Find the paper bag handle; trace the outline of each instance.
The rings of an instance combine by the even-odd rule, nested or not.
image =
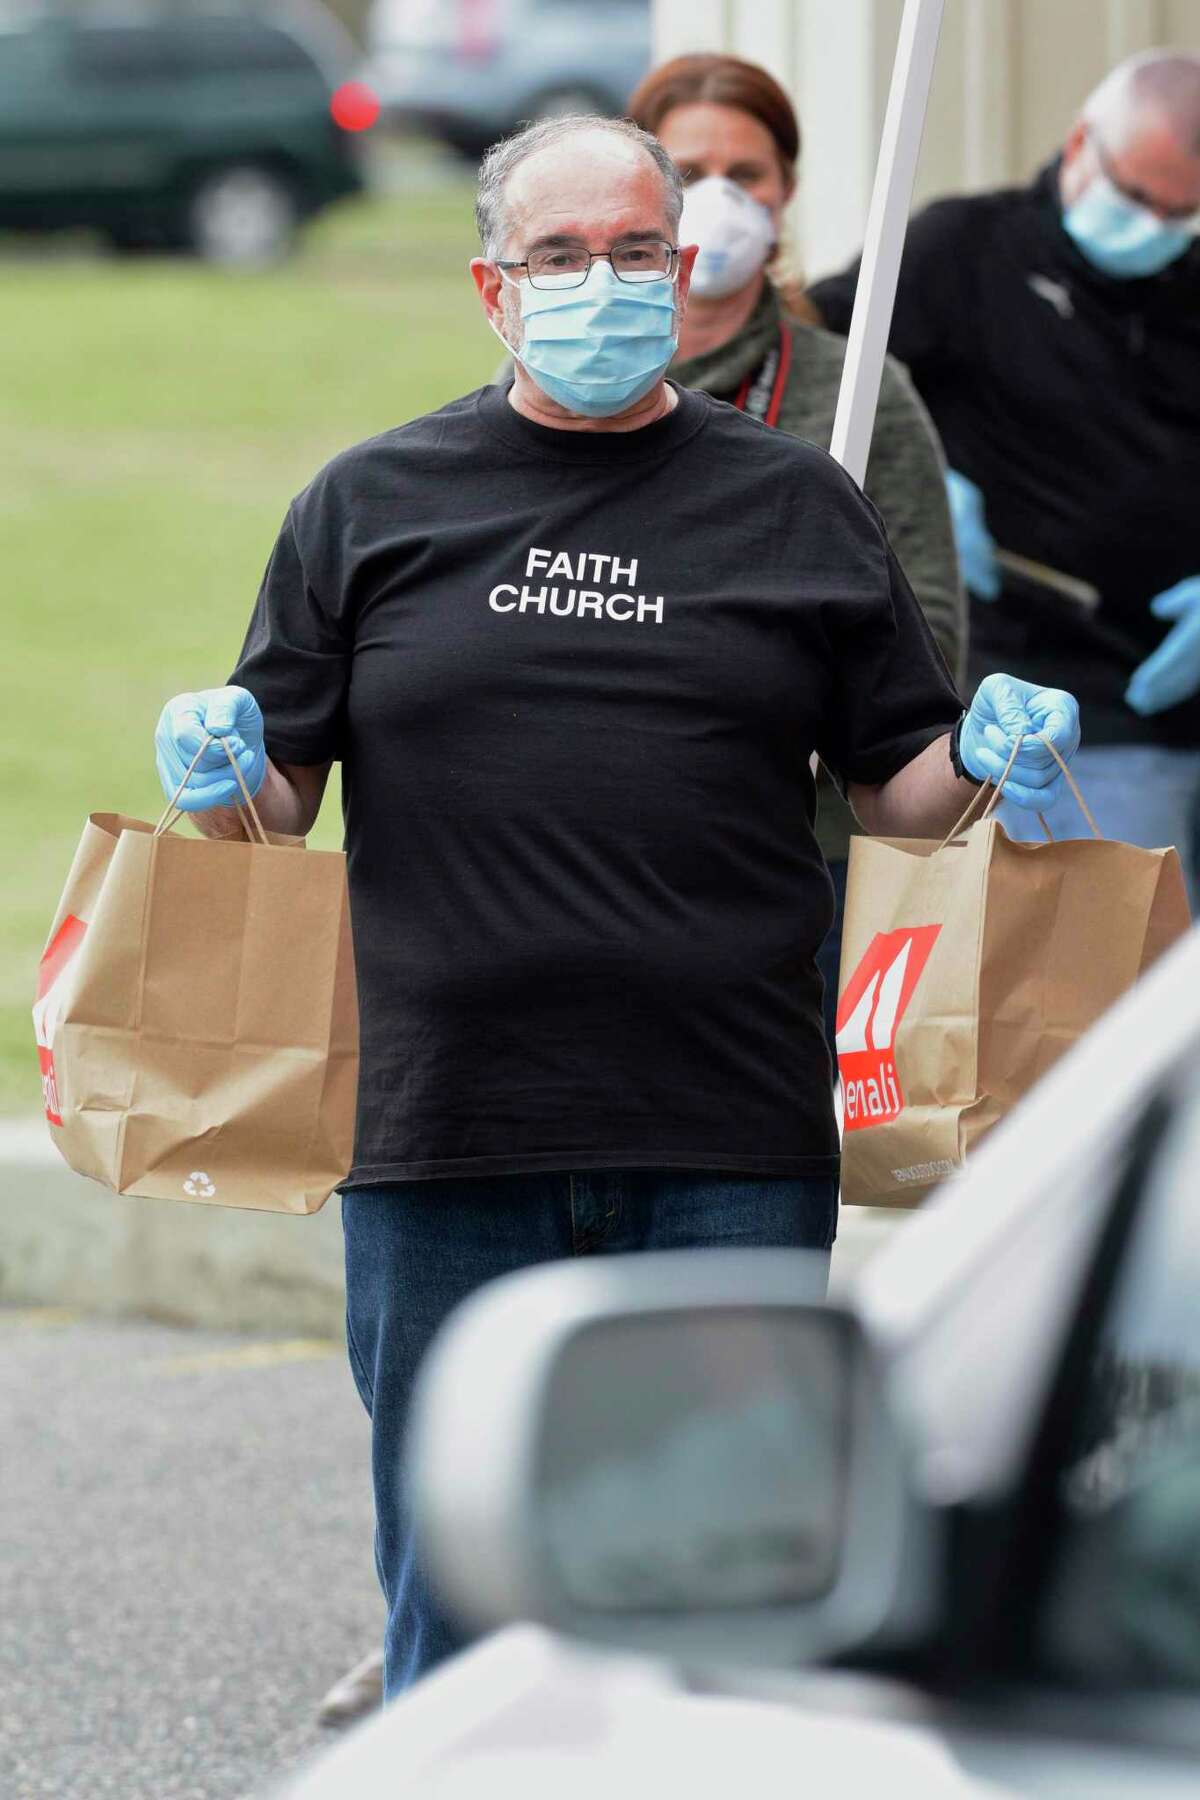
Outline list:
[[[1003,791],[1024,740],[1022,736],[1014,745],[998,784],[984,783],[978,786],[963,814],[937,848],[943,850],[971,824],[991,785],[991,792],[981,816],[980,823],[989,818],[999,804]],[[1044,818],[1039,814],[1049,840],[1050,834]]]
[[[1036,734],[1052,755],[1095,839],[1101,839],[1102,835],[1066,762],[1045,732]],[[991,794],[981,815],[980,822],[986,821],[996,810],[1024,740],[1022,736],[1015,742],[999,781],[993,785]],[[984,784],[978,788],[962,816],[938,848],[943,850],[972,823],[989,784]],[[1039,811],[1037,816],[1047,842],[1055,842],[1053,834],[1044,814]]]
[[[1103,835],[1096,822],[1068,765],[1049,738],[1043,733],[1038,733],[1041,739],[1057,764],[1062,775],[1095,839],[1102,839]]]
[[[176,790],[154,828],[154,836],[160,836],[170,831],[183,815],[177,803],[206,748],[213,742],[219,742],[225,751],[243,796],[244,805],[235,802],[243,827],[250,842],[256,841],[249,828],[252,820],[259,842],[264,846],[270,843],[234,754],[225,739],[215,739],[209,734],[205,734],[199,747]]]

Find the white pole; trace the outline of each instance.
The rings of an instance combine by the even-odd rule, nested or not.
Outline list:
[[[906,229],[945,0],[905,0],[875,179],[865,232],[864,247],[831,443],[831,453],[861,487],[865,476]]]

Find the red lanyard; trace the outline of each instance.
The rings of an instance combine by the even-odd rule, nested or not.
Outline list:
[[[745,378],[734,400],[735,407],[773,427],[777,424],[791,362],[792,338],[788,325],[780,321],[778,344],[769,351],[757,371]]]

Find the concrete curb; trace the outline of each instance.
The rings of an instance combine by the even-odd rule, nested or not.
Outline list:
[[[0,1303],[62,1305],[100,1314],[148,1316],[205,1328],[339,1338],[343,1335],[344,1293],[340,1207],[336,1196],[315,1216],[298,1217],[118,1196],[69,1169],[51,1144],[48,1127],[37,1121],[6,1123],[0,1130]]]
[[[335,1195],[317,1215],[301,1217],[119,1196],[72,1172],[57,1153],[41,1120],[0,1123],[0,1304],[69,1306],[94,1314],[152,1317],[202,1328],[341,1338],[344,1328],[344,1279],[340,1205]],[[831,1293],[840,1293],[906,1215],[852,1207],[843,1211],[833,1261]]]

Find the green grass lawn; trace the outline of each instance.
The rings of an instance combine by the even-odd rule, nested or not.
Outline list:
[[[450,181],[344,207],[313,227],[298,258],[276,273],[238,277],[171,260],[116,261],[84,252],[37,256],[9,248],[0,258],[0,548],[8,656],[0,778],[7,852],[0,901],[0,1110],[35,1112],[41,1096],[29,1012],[37,961],[85,816],[98,809],[156,818],[160,808],[151,737],[162,702],[176,690],[220,684],[235,658],[263,568],[289,500],[336,450],[439,405],[485,380],[498,362],[464,266],[474,249],[469,182]],[[341,842],[337,792],[330,790],[313,842]]]

